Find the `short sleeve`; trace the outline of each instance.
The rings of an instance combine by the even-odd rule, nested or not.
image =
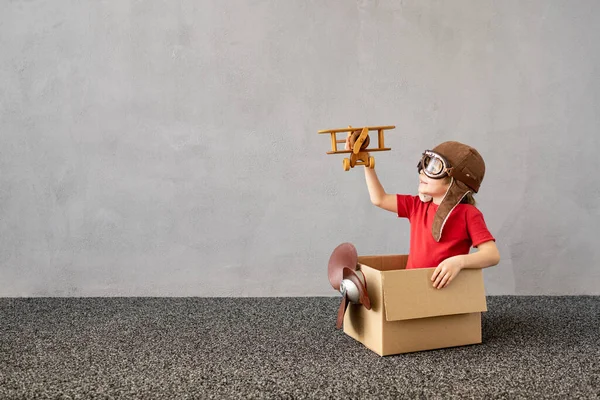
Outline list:
[[[473,247],[476,247],[482,243],[495,239],[488,229],[484,219],[483,214],[476,207],[472,207],[467,214],[467,228],[469,236],[471,239]]]
[[[397,209],[398,217],[405,218],[410,218],[412,214],[415,207],[415,199],[418,199],[418,197],[409,195],[405,195],[397,194]]]

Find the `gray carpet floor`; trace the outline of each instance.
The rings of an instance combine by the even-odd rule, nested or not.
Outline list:
[[[483,344],[385,357],[380,357],[334,328],[339,298],[82,298],[0,299],[0,399],[56,399],[167,398],[230,399],[270,398],[279,399],[314,398],[364,399],[377,398],[492,398],[507,399],[526,398],[589,399],[600,398],[600,297],[502,297],[488,297],[488,312],[483,315]]]

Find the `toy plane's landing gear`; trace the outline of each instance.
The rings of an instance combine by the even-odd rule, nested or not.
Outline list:
[[[344,158],[343,163],[344,171],[348,171],[351,168],[353,168],[358,165],[363,165],[371,169],[375,168],[375,159],[373,156],[369,156],[369,153],[365,152],[360,152],[357,154],[351,154],[350,158]]]
[[[343,167],[344,171],[349,171],[350,169],[350,159],[346,158],[344,158],[343,161]]]

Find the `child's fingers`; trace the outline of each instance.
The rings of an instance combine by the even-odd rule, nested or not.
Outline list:
[[[436,279],[433,285],[433,286],[437,288],[441,283],[442,279],[443,279],[444,275],[443,273],[440,273]]]
[[[447,273],[444,277],[444,278],[440,283],[439,289],[446,287],[450,282],[452,279],[452,277],[450,273]]]
[[[441,265],[439,265],[434,271],[431,278],[431,281],[435,281],[441,270]]]

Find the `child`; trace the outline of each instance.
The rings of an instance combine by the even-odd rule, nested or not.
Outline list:
[[[406,268],[435,268],[431,279],[435,288],[440,289],[447,286],[459,273],[463,268],[485,268],[498,264],[500,259],[494,238],[488,230],[481,212],[476,208],[472,193],[477,193],[485,173],[485,165],[482,157],[476,149],[458,142],[444,142],[433,149],[425,151],[417,166],[419,174],[418,196],[387,194],[379,181],[374,169],[365,167],[366,182],[372,203],[381,208],[395,213],[400,217],[408,218],[410,222],[410,246],[408,262]],[[477,247],[477,252],[469,254],[470,247]],[[348,137],[345,148],[350,149]]]

